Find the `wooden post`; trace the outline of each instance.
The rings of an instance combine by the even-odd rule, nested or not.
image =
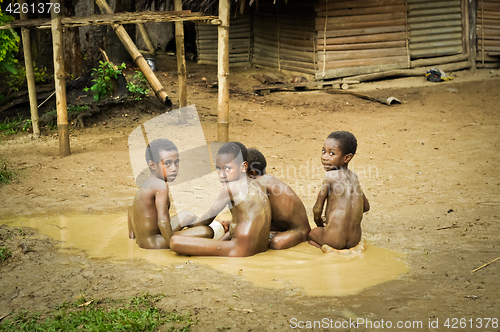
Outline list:
[[[172,108],[172,103],[160,82],[151,69],[122,25],[118,24],[111,24],[114,30],[125,47],[146,78],[157,97],[163,104],[168,111]],[[112,10],[109,6],[106,0],[94,0],[104,14],[114,14]]]
[[[51,24],[53,48],[54,66],[54,74],[56,97],[57,119],[59,138],[59,151],[61,156],[66,156],[70,155],[69,128],[67,112],[66,91],[64,60],[64,50],[61,19],[62,13],[62,7],[59,0],[51,0]],[[57,3],[59,7],[55,7]]]
[[[155,55],[156,53],[156,51],[147,32],[145,25],[142,23],[137,23],[137,25],[140,31],[142,37],[151,55]]]
[[[218,27],[218,124],[217,129],[219,142],[228,142],[229,117],[229,89],[227,77],[229,73],[229,30],[230,8],[230,4],[229,0],[219,0],[219,18],[222,22]]]
[[[176,53],[177,57],[178,80],[179,96],[179,107],[183,107],[187,106],[187,90],[186,67],[185,53],[184,40],[184,31],[183,22],[175,22]],[[174,0],[174,11],[182,11],[182,0]],[[186,112],[182,111],[179,115],[179,123],[187,123]]]
[[[477,69],[476,57],[477,55],[477,35],[476,31],[477,11],[477,0],[465,0],[468,1],[468,13],[469,21],[468,19],[469,29],[469,36],[466,37],[469,38],[469,51],[471,66],[471,70],[474,71]]]
[[[40,137],[39,119],[37,102],[35,81],[31,49],[30,30],[27,28],[21,28],[22,39],[24,55],[26,72],[27,84],[29,96],[33,134],[34,137]],[[20,10],[20,19],[24,20],[28,19],[28,14]],[[21,8],[22,9],[22,6],[25,2],[25,0],[19,0],[18,2]]]

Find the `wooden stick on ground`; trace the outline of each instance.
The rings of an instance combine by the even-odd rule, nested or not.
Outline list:
[[[475,269],[471,272],[473,273],[489,265],[497,260],[499,260],[500,258],[500,257],[497,257],[497,258],[483,265],[478,268]]]
[[[1,316],[0,317],[0,322],[2,320],[10,314],[10,312],[9,312],[5,314]]]

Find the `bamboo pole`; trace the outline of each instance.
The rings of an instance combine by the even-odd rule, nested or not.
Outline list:
[[[184,29],[183,22],[175,22],[176,53],[177,59],[178,78],[179,98],[179,105],[181,108],[187,106],[187,89],[186,66],[185,54],[184,39]],[[179,114],[179,123],[187,123],[186,114],[186,110],[182,110]],[[174,0],[174,10],[178,11],[182,11],[182,0]]]
[[[218,108],[218,124],[217,128],[218,132],[218,142],[228,142],[229,117],[229,89],[227,77],[229,73],[229,50],[228,46],[229,42],[229,30],[230,8],[230,4],[229,0],[219,0],[219,16],[221,23],[218,27]]]
[[[52,5],[51,10],[51,25],[53,44],[54,70],[54,75],[56,95],[57,121],[59,138],[59,151],[62,157],[70,155],[69,128],[67,112],[66,91],[64,60],[64,50],[61,19],[62,13],[60,0],[51,0]],[[55,11],[55,4],[59,4],[59,12]]]
[[[172,108],[172,103],[160,82],[151,69],[142,55],[139,51],[122,25],[118,24],[111,24],[111,25],[134,61],[138,66],[148,81],[151,87],[160,101],[168,111]],[[112,10],[109,6],[106,0],[94,0],[104,14],[113,14]]]
[[[25,63],[27,83],[29,98],[31,114],[31,119],[33,132],[33,136],[38,138],[40,135],[39,121],[37,101],[35,81],[31,49],[30,30],[27,28],[22,28],[21,30],[23,47]],[[28,19],[28,14],[23,12],[23,10],[20,10],[20,19],[23,20]],[[19,0],[18,2],[21,8],[25,1],[26,0]]]
[[[144,23],[137,23],[137,25],[140,31],[142,37],[151,55],[155,55],[156,53],[155,49],[148,34],[145,26]]]

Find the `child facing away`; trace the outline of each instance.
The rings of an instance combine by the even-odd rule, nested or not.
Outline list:
[[[190,225],[193,226],[210,224],[223,209],[228,206],[232,215],[229,231],[219,240],[188,237],[177,235],[172,236],[170,243],[171,250],[184,255],[241,257],[250,256],[267,250],[269,242],[271,215],[271,209],[269,200],[259,185],[250,181],[247,175],[248,162],[247,157],[247,150],[243,144],[236,142],[229,142],[222,146],[217,153],[216,162],[216,167],[219,179],[223,187],[219,196],[209,211]]]
[[[248,158],[249,166],[248,175],[263,187],[270,201],[272,218],[271,219],[271,239],[268,247],[278,250],[289,248],[307,240],[311,229],[309,223],[305,207],[303,203],[293,190],[289,186],[273,176],[266,173],[267,160],[258,149],[248,148]]]
[[[173,234],[182,234],[186,236],[213,237],[213,230],[206,226],[202,226],[181,231],[184,226],[192,221],[194,215],[184,211],[171,218],[169,214],[170,203],[168,182],[172,182],[176,179],[179,168],[179,156],[177,148],[174,143],[166,139],[156,139],[151,142],[146,149],[146,160],[151,173],[136,194],[133,204],[129,209],[128,217],[129,239],[135,239],[139,247],[146,249],[168,249],[170,240]]]
[[[345,253],[347,248],[352,254],[363,250],[364,243],[361,239],[361,222],[364,212],[369,211],[370,206],[361,188],[357,175],[347,168],[357,149],[357,141],[353,134],[345,131],[337,131],[330,134],[325,141],[322,151],[321,162],[326,173],[321,186],[316,203],[313,208],[314,220],[317,226],[309,234],[309,243],[314,246],[320,248],[325,252],[334,252]],[[326,204],[325,217],[322,216],[325,200]]]

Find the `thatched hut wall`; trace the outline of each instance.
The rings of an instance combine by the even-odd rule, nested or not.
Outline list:
[[[500,0],[479,0],[477,7],[476,35],[477,37],[477,66],[480,68],[500,68]]]

